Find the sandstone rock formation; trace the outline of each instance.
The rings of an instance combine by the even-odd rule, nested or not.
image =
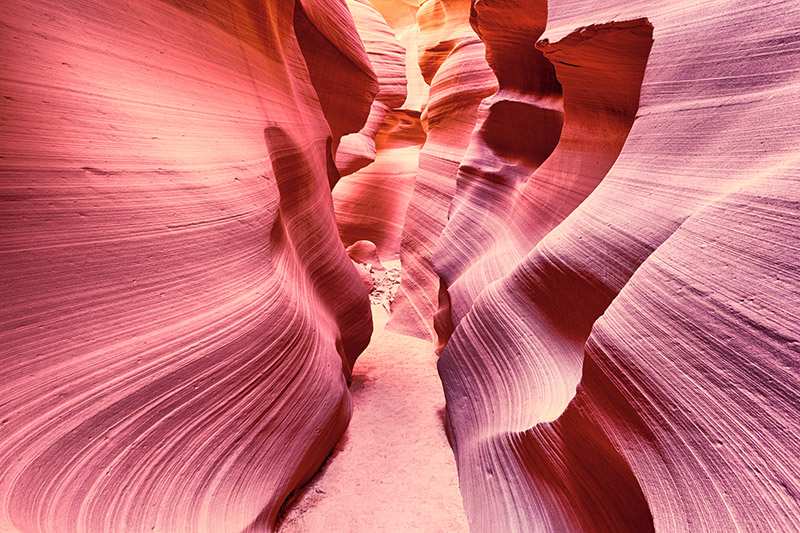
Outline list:
[[[340,180],[333,191],[334,207],[341,240],[347,247],[360,240],[369,240],[376,245],[381,260],[392,260],[398,257],[406,210],[413,191],[420,150],[425,138],[418,112],[400,109],[390,112],[385,116],[375,139],[377,152],[374,163]]]
[[[345,137],[337,155],[337,166],[344,177],[335,187],[333,193],[337,222],[341,239],[347,247],[363,239],[375,243],[382,260],[397,259],[406,210],[414,186],[420,148],[425,139],[417,110],[408,107],[405,75],[408,51],[399,41],[381,14],[368,4],[350,0],[349,4],[382,88],[375,100],[367,123],[360,132]]]
[[[347,4],[378,80],[380,89],[372,104],[367,122],[359,132],[344,136],[336,152],[336,164],[341,176],[347,176],[373,162],[376,156],[375,137],[384,119],[388,112],[403,105],[407,96],[405,71],[406,65],[406,49],[398,40],[379,12],[374,9],[366,0],[348,0]],[[339,86],[346,85],[339,82]]]
[[[369,0],[372,5],[382,16],[400,42],[406,50],[406,65],[407,97],[402,106],[403,109],[421,111],[426,105],[428,94],[428,87],[420,71],[417,51],[419,47],[419,37],[420,29],[417,20],[417,13],[419,9],[420,0]]]
[[[796,530],[800,525],[800,444],[791,436],[800,418],[798,280],[798,139],[795,133],[798,50],[789,37],[800,13],[790,3],[777,3],[758,13],[755,25],[747,7],[725,2],[709,5],[567,2],[516,3],[476,1],[471,21],[487,44],[487,57],[502,87],[488,102],[502,99],[506,87],[523,85],[513,76],[523,56],[508,52],[517,41],[498,29],[505,20],[538,35],[547,26],[546,39],[537,45],[563,89],[563,130],[558,135],[556,85],[517,92],[527,96],[498,102],[474,135],[460,170],[450,217],[432,261],[448,287],[455,330],[439,362],[448,403],[448,418],[468,518],[475,531],[667,531]],[[529,133],[499,140],[496,134],[524,129]],[[527,72],[551,70],[540,57]],[[493,111],[501,128],[490,125]]]
[[[496,80],[484,59],[485,51],[483,44],[468,25],[469,3],[428,2],[421,8],[418,16],[423,38],[429,44],[420,50],[419,60],[423,64],[437,66],[423,69],[432,84],[422,121],[428,135],[420,153],[413,192],[405,218],[401,249],[403,273],[400,289],[392,307],[392,318],[389,324],[390,329],[422,338],[436,339],[431,318],[436,311],[440,295],[446,302],[447,295],[431,265],[431,257],[447,219],[448,210],[456,187],[456,174],[478,116],[478,108],[482,100],[497,91]],[[439,43],[438,39],[444,39],[445,45]],[[447,50],[447,55],[442,57],[443,49]],[[457,34],[457,39],[448,38]]]
[[[3,311],[1,321],[0,531],[48,532],[269,530],[286,495],[314,473],[344,431],[352,409],[346,381],[355,358],[370,339],[371,321],[367,294],[337,235],[329,186],[337,180],[332,154],[340,136],[361,129],[379,86],[345,5],[321,0],[250,2],[138,1],[134,3],[15,0],[2,6],[3,81],[0,240]]]
[[[368,289],[380,303],[391,302],[402,258],[402,285],[393,306],[392,329],[437,342],[439,371],[447,402],[446,424],[472,531],[800,531],[800,147],[800,47],[800,6],[787,0],[758,4],[729,0],[696,3],[568,0],[266,0],[138,0],[134,3],[12,0],[3,6],[0,148],[0,274],[3,298],[0,320],[0,532],[270,531],[285,498],[314,474],[345,430],[353,408],[346,383],[372,332]]]

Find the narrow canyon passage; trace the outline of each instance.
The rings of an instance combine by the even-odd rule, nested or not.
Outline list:
[[[800,2],[529,0],[10,0],[0,4],[0,391],[0,533],[589,533],[800,532],[800,128]]]
[[[347,431],[320,472],[311,482],[297,491],[284,508],[278,527],[280,533],[372,531],[395,531],[456,532],[467,531],[454,458],[446,438],[444,426],[444,396],[436,368],[436,357],[430,342],[387,331],[384,327],[389,317],[382,305],[372,305],[375,330],[369,346],[356,363],[350,389],[354,404],[354,414]]]

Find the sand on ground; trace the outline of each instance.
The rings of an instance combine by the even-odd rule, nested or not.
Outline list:
[[[436,368],[436,357],[430,342],[386,331],[384,327],[389,316],[381,305],[372,305],[376,331],[369,346],[356,363],[350,389],[354,403],[354,415],[346,433],[318,475],[291,498],[282,512],[279,527],[280,533],[353,532],[466,532],[467,528],[452,450],[447,441],[444,423],[444,396]]]

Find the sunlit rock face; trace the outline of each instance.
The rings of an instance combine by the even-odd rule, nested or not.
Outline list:
[[[345,379],[372,332],[366,289],[338,238],[329,186],[337,180],[332,151],[341,135],[358,131],[366,121],[379,86],[346,6],[334,1],[202,2],[44,2],[19,0],[3,5],[2,155],[0,173],[3,195],[0,219],[3,308],[1,315],[0,531],[49,532],[215,532],[272,529],[278,508],[289,493],[315,473],[346,427],[352,407]]]
[[[787,0],[766,3],[551,0],[329,0],[80,2],[15,0],[3,6],[0,154],[0,347],[0,531],[32,533],[271,531],[286,496],[312,476],[343,434],[353,409],[346,382],[372,331],[367,292],[381,261],[402,258],[402,286],[393,307],[392,329],[435,341],[447,404],[447,423],[469,524],[474,532],[591,531],[800,531],[800,112],[799,5]]]
[[[406,50],[406,67],[407,97],[402,106],[403,109],[421,111],[427,103],[428,87],[421,73],[417,56],[419,41],[420,28],[417,22],[417,15],[420,5],[420,0],[370,0],[370,4],[379,12]]]
[[[368,4],[350,0],[349,5],[375,70],[381,89],[373,104],[368,122],[360,132],[344,138],[337,154],[337,165],[343,177],[336,185],[333,191],[334,205],[340,237],[347,247],[363,239],[374,243],[382,260],[395,260],[399,257],[400,239],[419,164],[419,152],[426,138],[420,120],[420,113],[412,103],[420,98],[417,94],[408,95],[418,90],[412,81],[408,89],[405,75],[408,56],[416,54],[416,48],[406,49],[411,43],[402,44],[382,14]],[[401,36],[408,35],[407,29],[402,29]],[[388,14],[399,16],[389,9]]]
[[[799,51],[793,38],[800,15],[797,5],[783,1],[758,8],[730,2],[695,4],[629,2],[605,4],[555,0],[551,4],[477,1],[472,5],[472,24],[487,46],[487,60],[499,79],[500,91],[483,102],[490,110],[474,133],[460,167],[449,219],[431,263],[447,285],[453,333],[438,363],[448,401],[448,422],[468,518],[474,531],[793,531],[800,528],[800,442],[795,436],[800,418],[800,315],[798,137],[796,133]],[[535,41],[540,55],[513,53],[517,33]]]
[[[419,113],[406,110],[395,110],[385,116],[375,139],[377,152],[375,162],[349,176],[342,178],[333,190],[334,205],[339,232],[342,242],[347,246],[361,240],[368,240],[374,243],[382,260],[396,260],[399,256],[400,242],[408,204],[412,194],[419,160],[420,149],[425,140],[425,134],[421,127]]]
[[[380,89],[372,104],[367,122],[359,132],[345,136],[336,151],[336,164],[341,176],[347,176],[373,162],[376,156],[375,137],[387,113],[403,105],[407,97],[406,78],[406,49],[399,41],[380,13],[373,8],[366,0],[348,0],[347,4],[378,80]]]

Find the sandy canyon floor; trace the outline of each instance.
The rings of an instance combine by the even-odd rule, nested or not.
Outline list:
[[[350,389],[354,400],[354,415],[347,431],[319,474],[308,484],[297,492],[284,509],[279,525],[280,533],[336,531],[404,532],[408,531],[443,532],[461,532],[467,530],[454,460],[444,429],[444,396],[436,368],[436,357],[429,342],[385,330],[388,315],[382,305],[372,305],[375,329],[370,345],[357,361]]]

